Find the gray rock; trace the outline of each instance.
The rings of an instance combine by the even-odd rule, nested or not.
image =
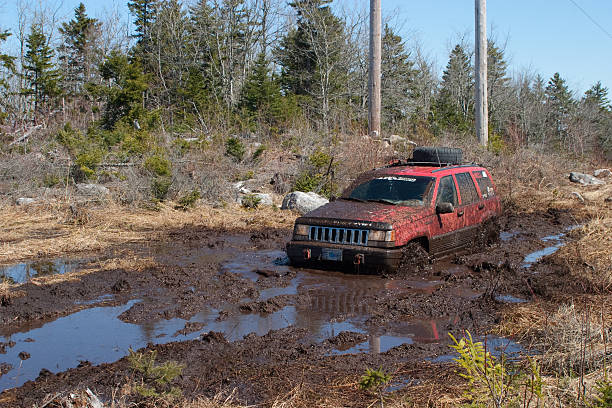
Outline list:
[[[600,178],[604,178],[612,176],[612,171],[609,169],[599,169],[594,171],[594,176]]]
[[[281,209],[288,210],[288,209],[295,210],[303,215],[329,202],[327,199],[313,192],[304,193],[304,192],[295,191],[288,194],[284,197],[282,204]]]
[[[572,192],[571,194],[574,196],[583,203],[585,202],[585,201],[581,194],[577,192]]]
[[[603,201],[610,203],[611,201],[612,203],[612,196],[608,197]]]
[[[590,175],[577,172],[571,172],[569,176],[569,180],[572,182],[579,183],[583,185],[600,185],[605,184],[605,182],[596,178],[596,177]]]
[[[32,198],[23,197],[16,199],[16,204],[20,206],[26,206],[32,204],[36,202],[36,200]]]
[[[239,202],[242,206],[242,200],[248,195],[254,196],[260,199],[258,205],[263,205],[272,206],[273,202],[272,198],[270,194],[260,193],[255,193],[251,194],[246,194],[239,197]]]
[[[111,192],[105,186],[98,184],[77,184],[76,187],[79,194],[91,196],[100,196],[107,195]]]

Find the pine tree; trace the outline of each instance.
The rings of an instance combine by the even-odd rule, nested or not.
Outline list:
[[[470,57],[462,45],[456,45],[450,54],[449,61],[443,73],[441,86],[436,107],[436,115],[439,122],[445,127],[453,127],[461,131],[468,131],[471,127],[473,116],[473,77]]]
[[[414,82],[416,73],[410,60],[410,56],[401,37],[395,34],[389,26],[385,24],[382,42],[382,74],[381,83],[383,119],[388,123],[392,124],[403,118],[411,114],[415,111],[414,100]]]
[[[339,99],[346,93],[345,89],[348,82],[348,73],[346,49],[347,38],[344,31],[344,22],[334,15],[328,5],[331,0],[297,0],[290,4],[297,12],[297,27],[289,31],[275,51],[276,58],[281,67],[281,83],[285,92],[306,97],[301,99],[308,102],[312,97],[317,103],[311,107],[317,110],[323,120],[323,126],[327,129],[327,122],[332,103]]]
[[[567,138],[567,133],[569,122],[570,113],[575,104],[572,95],[567,86],[565,80],[561,78],[557,71],[550,79],[545,89],[545,93],[547,100],[547,105],[549,109],[548,123],[553,127],[554,135],[558,141],[565,142]]]
[[[8,79],[7,77],[15,73],[15,67],[14,60],[15,62],[15,57],[0,52],[0,67],[2,70],[0,78],[0,88],[8,89]],[[0,44],[6,40],[11,34],[7,31],[3,32],[0,32]]]
[[[52,60],[54,55],[53,50],[48,46],[47,38],[43,32],[41,25],[35,24],[31,26],[31,31],[26,40],[26,52],[23,67],[28,88],[24,89],[22,93],[33,97],[35,115],[49,99],[61,93],[59,86],[60,75]]]
[[[15,74],[15,57],[0,52],[0,124],[7,114],[12,108],[9,104],[8,98],[9,86],[9,78]],[[3,32],[0,32],[0,44],[5,41],[11,34],[7,31]]]
[[[146,112],[143,107],[144,94],[148,87],[148,77],[144,74],[138,61],[130,61],[127,56],[117,51],[112,51],[100,68],[101,75],[108,85],[91,86],[91,92],[97,94],[106,98],[106,105],[103,120],[103,124],[106,129],[113,129],[119,120],[126,120],[130,125],[144,116]]]
[[[151,30],[156,18],[159,6],[159,0],[132,0],[128,2],[129,10],[135,18],[133,22],[135,29],[135,33],[132,37],[136,39],[137,42],[132,51],[134,56],[140,60],[143,65],[144,69],[150,72],[151,40]]]
[[[85,83],[93,80],[96,73],[95,67],[99,63],[100,53],[97,43],[100,33],[101,23],[96,19],[87,16],[84,4],[80,3],[78,7],[74,9],[74,19],[62,24],[59,30],[63,38],[63,42],[59,48],[59,58],[63,74],[63,81],[65,85],[65,89],[71,94],[77,94],[81,92]]]
[[[162,105],[169,108],[169,114],[174,114],[179,104],[179,92],[183,87],[188,74],[190,64],[187,46],[189,40],[188,19],[186,14],[178,0],[165,0],[159,4],[160,10],[151,29],[151,45],[153,52],[151,57],[154,62],[154,75],[152,75],[151,93],[156,100],[158,106]]]
[[[507,75],[507,63],[504,58],[504,52],[493,42],[489,40],[488,45],[487,80],[489,117],[490,123],[498,133],[503,130],[505,126],[504,121],[507,117],[509,113],[508,104],[511,103],[509,96],[510,91],[509,86],[510,80]]]
[[[270,75],[270,71],[268,67],[268,62],[262,52],[255,63],[254,67],[245,84],[242,90],[240,106],[248,112],[249,116],[268,122],[270,124],[278,124],[283,118],[288,106],[283,104],[283,99],[278,81]]]
[[[609,112],[611,108],[610,103],[608,96],[608,88],[602,86],[601,81],[599,81],[585,92],[584,101],[587,105],[591,105],[595,106],[602,111]]]

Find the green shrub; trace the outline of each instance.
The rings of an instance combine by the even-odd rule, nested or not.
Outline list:
[[[333,162],[333,157],[326,153],[319,151],[315,151],[309,158],[306,170],[299,174],[294,183],[294,190],[305,192],[313,191],[329,197],[336,193],[337,187],[334,181],[333,177],[337,164]]]
[[[168,194],[172,181],[169,177],[157,177],[152,180],[151,191],[152,195],[155,200],[161,201],[165,200]]]
[[[100,150],[91,150],[79,153],[76,157],[75,161],[75,165],[73,168],[73,177],[77,182],[92,178],[95,176],[96,169],[101,162],[103,154]]]
[[[129,350],[128,361],[133,370],[142,375],[142,383],[135,387],[136,391],[144,398],[162,398],[167,400],[176,398],[181,395],[181,391],[176,387],[169,387],[171,382],[182,373],[184,366],[172,361],[166,362],[160,365],[156,364],[157,352],[156,350],[143,353],[134,351],[130,348]]]
[[[243,197],[241,202],[243,207],[249,209],[253,209],[257,208],[261,201],[260,197],[254,194],[248,194]]]
[[[612,407],[612,382],[606,378],[605,380],[599,381],[594,389],[597,393],[594,399],[593,403],[593,407],[597,408]]]
[[[391,376],[383,371],[381,366],[378,370],[367,368],[365,374],[361,378],[359,385],[361,389],[368,391],[375,391],[378,395],[381,407],[383,407],[384,402],[383,393],[387,385],[391,380]]]
[[[189,193],[181,197],[178,201],[177,209],[181,209],[186,210],[187,208],[194,207],[196,201],[200,198],[201,198],[201,194],[199,190],[194,190]]]
[[[257,161],[265,151],[267,148],[266,146],[262,144],[257,148],[253,154],[252,160],[255,161]]]
[[[42,182],[44,187],[48,187],[49,188],[53,187],[57,185],[61,182],[59,176],[52,174],[44,174]]]
[[[238,161],[242,161],[245,153],[245,147],[243,143],[239,139],[234,137],[229,137],[225,143],[226,150],[226,154],[231,157]]]
[[[149,171],[158,176],[171,176],[171,165],[170,161],[158,153],[154,155],[147,158],[144,162],[144,167]]]
[[[542,381],[539,367],[532,358],[528,360],[529,364],[527,372],[520,366],[510,364],[502,355],[499,360],[486,350],[482,342],[474,342],[470,333],[466,331],[467,336],[458,341],[449,333],[454,343],[451,347],[460,354],[455,360],[458,366],[465,372],[458,374],[469,382],[469,390],[464,394],[471,401],[473,406],[493,406],[499,408],[509,406],[516,406],[520,398],[529,399],[535,398],[539,401],[542,396]]]

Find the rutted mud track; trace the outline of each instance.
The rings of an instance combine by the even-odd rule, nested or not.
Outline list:
[[[132,374],[124,356],[129,345],[159,350],[159,361],[174,360],[187,366],[176,383],[188,397],[234,389],[245,403],[267,402],[305,382],[315,391],[336,379],[360,375],[366,367],[381,367],[415,384],[450,375],[447,365],[435,363],[437,357],[449,354],[448,333],[459,335],[466,329],[477,336],[485,335],[499,317],[508,295],[525,301],[581,293],[589,289],[584,282],[563,279],[566,267],[548,259],[525,269],[524,256],[547,246],[542,237],[561,233],[575,222],[568,213],[548,212],[521,217],[508,216],[502,220],[502,240],[482,253],[465,254],[438,261],[417,276],[386,277],[349,275],[340,273],[294,269],[284,264],[282,249],[291,232],[282,230],[256,231],[250,234],[232,234],[196,226],[167,232],[162,240],[152,241],[147,247],[117,248],[96,258],[112,259],[130,254],[137,260],[128,266],[118,263],[93,261],[77,279],[46,283],[35,281],[23,284],[2,301],[0,308],[0,333],[6,339],[17,339],[16,344],[0,344],[7,355],[28,349],[28,344],[46,347],[42,340],[25,337],[80,314],[111,310],[118,315],[109,317],[116,331],[116,359],[111,352],[90,363],[87,354],[70,357],[75,361],[41,368],[24,384],[28,365],[35,367],[41,356],[34,354],[24,362],[3,363],[0,378],[1,389],[22,385],[0,393],[0,406],[30,406],[48,394],[87,386],[106,398]],[[131,337],[123,337],[121,329],[140,330]],[[24,366],[20,375],[15,364]]]

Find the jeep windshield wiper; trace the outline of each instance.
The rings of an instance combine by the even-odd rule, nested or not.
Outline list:
[[[338,198],[341,200],[350,201],[362,202],[366,202],[368,200],[365,200],[353,197],[342,197]]]
[[[396,202],[390,200],[384,199],[368,199],[365,201],[371,202],[375,202],[387,204],[396,205]]]

